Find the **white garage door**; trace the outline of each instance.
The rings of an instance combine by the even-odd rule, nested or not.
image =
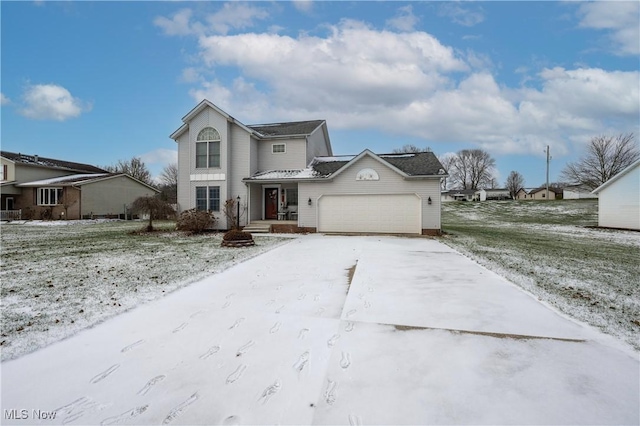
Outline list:
[[[375,233],[404,233],[421,234],[421,207],[420,198],[414,194],[367,194],[365,195],[323,195],[318,202],[318,232],[352,232]]]

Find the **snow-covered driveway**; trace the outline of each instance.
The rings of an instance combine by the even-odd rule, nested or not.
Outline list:
[[[85,424],[634,424],[640,423],[639,356],[593,330],[565,319],[506,281],[435,240],[387,237],[354,237],[309,235],[115,318],[64,341],[2,365],[2,412],[4,424],[58,423]],[[56,418],[37,420],[43,413]]]

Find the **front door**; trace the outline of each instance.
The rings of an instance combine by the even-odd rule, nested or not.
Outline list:
[[[14,210],[14,200],[12,197],[8,197],[7,199],[6,197],[6,210]]]
[[[265,204],[265,220],[274,220],[278,218],[278,188],[265,188],[264,192]]]

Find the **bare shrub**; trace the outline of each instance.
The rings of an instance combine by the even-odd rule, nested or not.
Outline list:
[[[176,226],[178,230],[191,232],[192,233],[201,233],[213,227],[216,221],[216,219],[211,212],[202,210],[193,209],[183,211],[178,218]]]

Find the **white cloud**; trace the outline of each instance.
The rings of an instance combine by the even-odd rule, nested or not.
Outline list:
[[[468,3],[463,8],[460,3],[450,2],[443,2],[440,7],[439,15],[448,17],[455,23],[464,26],[470,27],[478,24],[484,21],[484,11],[478,6],[474,11]]]
[[[171,18],[168,18],[159,16],[154,19],[154,24],[162,29],[166,35],[182,35],[180,36],[195,34],[202,30],[201,26],[199,25],[192,26],[191,18],[192,12],[190,9],[182,9],[174,14]]]
[[[145,164],[154,165],[158,164],[164,166],[172,163],[176,163],[178,158],[178,154],[177,150],[174,150],[161,148],[143,154],[139,156],[140,158]]]
[[[418,17],[413,14],[413,10],[411,5],[407,5],[398,9],[396,16],[387,20],[386,25],[391,28],[401,31],[413,31],[416,25],[419,21]]]
[[[73,97],[67,89],[61,86],[53,84],[45,84],[43,85],[32,85],[28,86],[23,95],[23,107],[18,111],[24,116],[32,119],[45,120],[53,120],[62,121],[79,116],[82,112],[91,111],[91,105]]]
[[[493,65],[488,56],[473,51],[461,52],[443,44],[430,34],[420,31],[395,32],[390,30],[378,30],[360,21],[345,20],[328,27],[325,35],[300,34],[296,37],[270,33],[250,33],[198,37],[200,60],[199,71],[200,80],[188,91],[196,103],[207,98],[246,123],[287,120],[326,119],[331,128],[376,130],[399,137],[408,136],[426,141],[463,143],[483,147],[493,153],[531,153],[539,155],[547,144],[553,146],[555,155],[563,155],[592,135],[613,129],[617,132],[638,130],[640,76],[638,72],[622,72],[583,67],[573,69],[536,67],[518,70],[532,87],[511,88],[496,82]],[[238,75],[228,82],[217,67],[238,69]],[[205,71],[217,75],[213,81],[201,78]]]
[[[604,2],[589,2],[581,3],[579,9],[578,13],[581,18],[580,27],[598,29],[611,31],[610,38],[616,50],[616,53],[620,55],[640,55],[640,3],[636,1],[608,1]]]
[[[3,105],[7,105],[11,103],[11,100],[2,93],[0,93],[0,105],[5,106]]]
[[[309,13],[312,11],[314,3],[310,0],[293,0],[292,3],[295,8],[299,11],[305,13]]]
[[[249,28],[254,25],[254,21],[264,19],[269,16],[266,10],[244,3],[238,3],[234,2],[224,4],[221,10],[214,14],[208,15],[207,20],[210,27],[215,33],[226,34],[232,29],[240,29]]]

